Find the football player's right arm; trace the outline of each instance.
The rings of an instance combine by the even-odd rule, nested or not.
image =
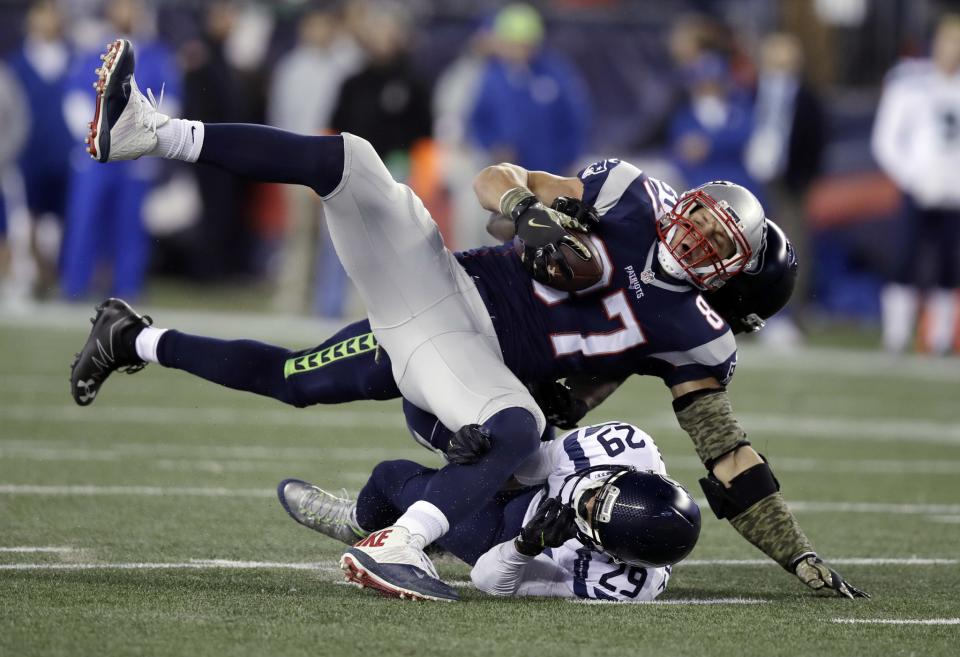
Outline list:
[[[583,192],[583,185],[579,178],[558,176],[542,171],[529,171],[515,164],[502,163],[484,168],[474,179],[474,190],[482,207],[491,212],[500,213],[500,201],[504,193],[511,189],[522,187],[529,189],[547,207],[560,195],[581,199]]]
[[[481,205],[492,213],[487,224],[487,232],[502,242],[513,238],[515,231],[514,221],[501,213],[500,200],[505,192],[516,187],[526,187],[543,203],[548,206],[559,196],[582,198],[583,186],[578,178],[563,177],[540,171],[529,171],[515,164],[503,163],[485,168],[475,177],[474,188]]]
[[[714,377],[676,384],[671,389],[674,396],[673,406],[680,425],[690,436],[697,452],[709,473],[700,482],[711,509],[718,518],[726,518],[741,535],[813,590],[831,590],[848,598],[870,597],[847,582],[820,560],[780,492],[780,486],[769,465],[750,445],[733,412],[726,390]]]
[[[492,547],[478,559],[471,572],[471,580],[478,589],[488,594],[498,596],[522,596],[571,597],[572,593],[567,583],[569,573],[546,555],[528,556],[522,554],[517,550],[513,539]]]

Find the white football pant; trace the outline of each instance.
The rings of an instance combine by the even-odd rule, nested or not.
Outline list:
[[[344,173],[338,188],[323,198],[331,240],[340,259],[365,304],[373,333],[392,361],[393,374],[402,395],[421,409],[432,413],[453,432],[466,424],[481,424],[499,411],[512,407],[523,407],[535,416],[541,433],[545,426],[544,416],[522,382],[505,366],[496,333],[475,283],[444,244],[437,226],[422,203],[409,187],[395,181],[368,141],[344,132]]]

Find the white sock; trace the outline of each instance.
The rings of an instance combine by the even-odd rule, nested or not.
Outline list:
[[[172,119],[157,129],[158,144],[150,154],[168,159],[173,159],[191,162],[196,162],[200,154],[204,138],[204,126],[202,122],[183,119]]]
[[[882,290],[881,297],[883,340],[884,347],[888,351],[898,353],[906,350],[913,332],[916,319],[918,304],[918,295],[916,289],[900,284],[888,284]]]
[[[146,327],[137,335],[135,343],[137,354],[144,361],[150,363],[159,363],[157,356],[157,349],[161,336],[169,329],[163,329],[152,327]]]
[[[955,331],[957,300],[957,294],[955,290],[937,289],[928,294],[927,305],[929,311],[930,323],[928,334],[928,339],[931,350],[936,354],[941,355],[949,354],[952,350]]]
[[[412,544],[421,549],[438,539],[449,531],[449,522],[443,512],[434,505],[428,502],[421,500],[411,505],[407,510],[397,521],[394,525],[406,528],[412,535]]]

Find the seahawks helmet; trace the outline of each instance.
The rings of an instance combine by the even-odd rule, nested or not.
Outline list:
[[[790,299],[796,283],[799,266],[794,249],[781,228],[768,218],[765,245],[754,268],[745,271],[719,289],[705,292],[703,296],[708,302],[726,321],[735,333],[759,331],[764,325],[765,321],[784,307]]]
[[[664,271],[675,278],[687,281],[701,290],[718,289],[733,276],[754,266],[764,246],[766,230],[764,209],[756,197],[743,186],[727,181],[712,181],[681,194],[673,208],[662,216],[656,225],[659,241],[657,257]],[[706,209],[732,244],[733,252],[725,256],[717,251],[715,240],[711,240],[693,215],[698,209]]]
[[[566,478],[558,495],[561,501],[573,506],[578,531],[577,537],[583,544],[601,550],[619,562],[642,567],[660,567],[676,563],[686,557],[694,547],[699,536],[701,521],[699,506],[680,484],[661,474],[638,470],[631,466],[601,465],[580,470]],[[602,472],[607,476],[592,477]]]

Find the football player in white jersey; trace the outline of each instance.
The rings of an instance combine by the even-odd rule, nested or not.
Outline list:
[[[543,445],[514,475],[515,489],[501,492],[473,516],[456,524],[437,544],[474,567],[470,577],[477,588],[494,596],[544,596],[626,601],[651,601],[666,588],[672,565],[687,556],[696,543],[700,528],[700,510],[686,490],[668,477],[659,450],[650,435],[627,423],[615,421],[579,428]],[[339,498],[299,479],[287,479],[278,486],[281,504],[297,522],[341,541],[361,546],[383,540],[382,533],[418,496],[437,471],[409,460],[380,462],[355,501]],[[375,579],[364,582],[376,590]]]

